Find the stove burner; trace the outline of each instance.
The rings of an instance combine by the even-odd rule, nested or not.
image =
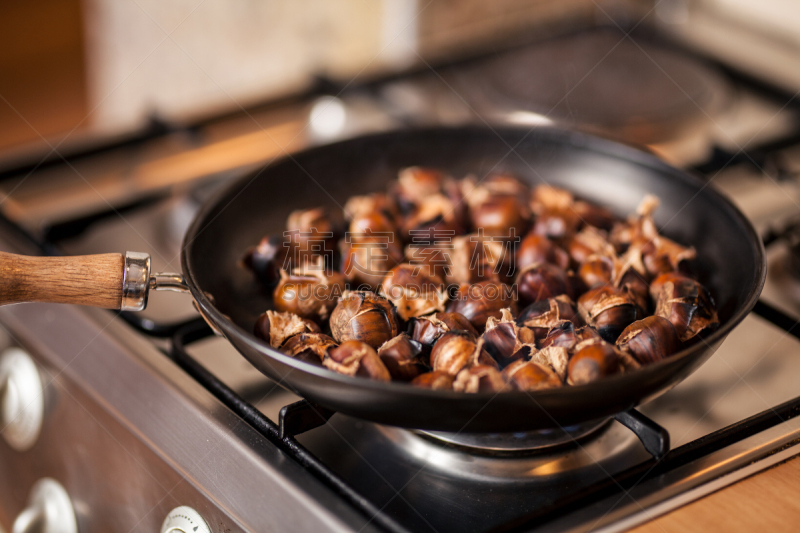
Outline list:
[[[599,30],[548,42],[508,53],[454,77],[455,89],[466,98],[479,114],[498,115],[512,121],[522,112],[535,113],[551,119],[575,125],[629,142],[652,144],[674,139],[704,123],[710,123],[705,114],[712,115],[723,107],[729,93],[725,80],[708,66],[687,56],[644,42],[627,40],[622,33],[609,30]]]
[[[610,420],[601,420],[588,422],[562,428],[540,430],[525,432],[476,434],[470,433],[453,433],[417,430],[417,434],[435,442],[464,449],[470,452],[489,455],[522,455],[553,451],[557,449],[573,445],[578,441],[600,431]]]

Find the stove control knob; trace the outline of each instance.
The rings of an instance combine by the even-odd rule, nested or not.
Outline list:
[[[77,522],[71,501],[66,491],[62,485],[53,479],[49,478],[42,478],[32,488],[28,506],[17,518],[12,527],[12,533],[78,533]]]
[[[211,533],[211,530],[201,515],[191,507],[185,506],[181,506],[174,509],[168,514],[163,523],[161,529],[161,533]]]
[[[32,447],[39,435],[42,425],[44,410],[43,385],[36,364],[24,350],[15,347],[5,349],[0,355],[0,431],[8,444],[17,451],[24,451]]]

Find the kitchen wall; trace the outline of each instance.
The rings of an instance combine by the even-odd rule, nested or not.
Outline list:
[[[296,91],[311,84],[315,75],[325,75],[345,82],[418,63],[421,57],[431,60],[485,48],[487,44],[512,38],[532,38],[572,21],[585,21],[597,15],[594,0],[334,0],[296,0],[292,2],[253,0],[85,0],[85,19],[87,23],[87,53],[90,107],[94,109],[92,121],[98,127],[112,130],[140,125],[150,113],[179,118],[227,109]],[[622,2],[602,2],[612,8]]]
[[[319,74],[345,83],[421,64],[421,58],[433,62],[500,46],[508,41],[537,39],[575,25],[607,21],[597,8],[614,13],[650,6],[649,0],[381,0],[169,0],[30,0],[23,2],[0,2],[0,93],[7,101],[0,100],[0,160],[14,147],[13,157],[23,152],[35,155],[50,148],[39,136],[39,132],[56,145],[67,132],[71,132],[62,149],[67,150],[70,144],[143,127],[152,116],[181,120],[235,109],[307,88]]]

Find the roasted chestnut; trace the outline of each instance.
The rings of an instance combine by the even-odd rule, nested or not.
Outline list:
[[[567,370],[569,359],[569,350],[564,347],[551,345],[540,350],[532,353],[530,361],[544,366],[553,370],[562,382],[566,379]]]
[[[498,195],[492,195],[478,203],[470,202],[469,214],[472,227],[487,235],[504,239],[512,239],[526,233],[530,226],[530,212],[526,204],[514,196]]]
[[[618,351],[612,345],[602,342],[597,342],[584,347],[575,353],[569,362],[567,374],[567,382],[572,385],[580,385],[590,383],[619,372],[620,368]]]
[[[621,334],[616,343],[619,349],[632,353],[638,362],[642,364],[649,364],[654,363],[680,350],[681,342],[675,329],[671,322],[665,318],[658,316],[648,316],[629,325]]]
[[[331,314],[330,321],[330,327],[334,338],[340,343],[350,340],[361,341],[376,349],[398,334],[398,321],[392,304],[385,299],[373,293],[365,291],[346,291]]]
[[[556,297],[538,301],[532,304],[520,312],[517,322],[518,325],[530,328],[537,340],[542,339],[547,336],[551,329],[560,325],[565,321],[569,321],[579,326],[583,325],[582,318],[578,315],[573,302],[567,295],[560,295]]]
[[[397,207],[386,193],[374,193],[366,195],[350,197],[344,205],[344,213],[346,220],[351,221],[358,217],[365,216],[375,213],[379,213],[394,223],[398,216]]]
[[[518,326],[511,314],[510,309],[501,309],[501,320],[491,317],[487,320],[486,329],[482,336],[485,349],[495,360],[501,368],[516,360],[526,358],[531,350],[535,351],[535,340],[533,331],[524,326]],[[522,350],[526,345],[529,350]]]
[[[377,289],[383,279],[389,271],[403,260],[403,252],[401,246],[394,235],[376,235],[370,236],[350,236],[341,242],[342,260],[342,271],[346,280],[352,284],[353,283],[373,289]]]
[[[439,235],[446,235],[450,237],[457,234],[462,234],[466,229],[463,221],[459,217],[459,208],[453,200],[442,194],[436,194],[421,199],[414,209],[406,216],[401,225],[402,235],[406,240],[427,244],[434,243]]]
[[[574,203],[574,196],[568,191],[547,185],[540,185],[534,188],[531,198],[530,207],[536,215],[533,229],[534,233],[558,240],[565,240],[575,233],[580,224],[581,220],[573,207]]]
[[[391,381],[391,375],[374,349],[366,343],[355,340],[348,340],[333,348],[329,349],[322,361],[323,366],[329,369],[345,375],[366,377],[380,381]]]
[[[580,265],[587,261],[590,257],[597,255],[604,256],[612,259],[616,257],[616,251],[604,233],[592,227],[586,227],[570,238],[566,246],[567,251],[574,264]]]
[[[504,369],[502,374],[505,379],[517,389],[524,391],[532,391],[560,387],[562,383],[558,376],[548,367],[540,364],[528,361],[516,361]]]
[[[281,270],[281,279],[273,293],[273,304],[278,311],[293,313],[302,317],[318,321],[327,319],[332,309],[336,306],[337,300],[344,291],[345,284],[344,277],[336,271],[327,273],[317,270],[295,269],[291,275]]]
[[[411,381],[411,385],[436,390],[452,390],[455,376],[442,371],[432,371],[418,376]]]
[[[254,330],[254,334],[258,337],[270,343],[272,347],[278,348],[290,337],[302,333],[320,333],[321,331],[318,325],[312,321],[301,317],[292,313],[284,313],[272,311],[267,311],[258,317]]]
[[[719,325],[719,321],[713,300],[709,292],[698,282],[690,278],[673,274],[666,274],[655,279],[651,287],[652,291],[654,285],[659,288],[656,296],[655,315],[663,317],[670,321],[675,328],[681,341],[685,342],[706,330],[716,329]]]
[[[584,346],[596,342],[603,342],[602,338],[595,329],[589,326],[580,327],[576,329],[572,322],[564,322],[551,329],[546,338],[540,342],[542,351],[549,346],[564,347],[572,354],[579,346]]]
[[[282,236],[264,236],[257,246],[248,248],[242,260],[243,265],[253,271],[259,281],[268,286],[272,286],[280,280],[280,270],[290,268],[290,255],[291,241]]]
[[[350,239],[384,233],[393,235],[396,231],[396,227],[388,217],[379,211],[371,211],[373,212],[359,214],[353,217],[349,225],[348,231]]]
[[[532,265],[520,271],[517,276],[516,281],[520,304],[526,306],[538,301],[553,298],[557,296],[571,293],[571,288],[565,271],[557,266],[546,263]]]
[[[489,317],[501,318],[501,309],[510,308],[514,312],[516,306],[513,288],[505,284],[487,281],[468,285],[464,284],[460,285],[447,308],[447,312],[463,314],[478,332],[483,330]]]
[[[531,193],[529,186],[513,176],[509,174],[502,173],[491,175],[481,180],[477,180],[473,175],[462,180],[461,187],[462,193],[469,203],[479,203],[485,199],[492,196],[509,196],[517,198],[520,202],[527,202]]]
[[[659,235],[655,235],[642,245],[642,252],[643,260],[648,272],[652,275],[676,271],[682,262],[696,259],[696,250],[692,247],[684,247],[669,239]]]
[[[578,271],[580,277],[584,284],[589,288],[593,288],[599,286],[608,284],[612,282],[614,271],[614,263],[609,257],[601,255],[594,254],[582,263]]]
[[[516,251],[516,262],[515,267],[520,270],[541,263],[548,263],[553,264],[563,269],[569,268],[569,257],[566,251],[554,244],[551,240],[544,236],[533,233],[529,233],[519,244]]]
[[[394,195],[402,208],[407,210],[411,207],[415,206],[423,199],[431,196],[440,192],[445,181],[445,175],[437,170],[420,167],[409,167],[401,170],[398,174],[398,177],[394,191]]]
[[[643,275],[633,268],[630,268],[622,275],[616,283],[616,286],[626,291],[633,299],[639,309],[640,315],[643,316],[650,314],[651,307],[649,293],[649,285]]]
[[[572,208],[575,200],[571,192],[566,190],[549,185],[542,184],[535,187],[531,194],[530,206],[534,213],[538,215],[548,211],[564,211]]]
[[[583,294],[578,300],[577,304],[579,313],[587,325],[594,327],[604,340],[613,343],[624,329],[630,324],[639,318],[639,311],[635,302],[628,292],[611,286],[604,286],[590,290]]]
[[[471,336],[459,331],[453,331],[445,334],[435,343],[431,352],[430,360],[433,370],[440,370],[455,375],[463,368],[479,364],[486,364],[497,367],[497,363],[484,349],[482,339],[477,342],[473,341]]]
[[[460,392],[474,393],[483,392],[500,392],[510,388],[500,372],[496,367],[485,365],[476,365],[471,367],[462,369],[457,375],[453,383],[453,390]]]
[[[310,209],[293,211],[288,217],[286,225],[286,236],[293,243],[292,251],[293,255],[292,262],[294,266],[300,266],[305,263],[313,261],[322,256],[327,267],[332,267],[332,261],[338,239],[341,237],[341,223],[328,208],[321,207]]]
[[[410,328],[412,339],[419,342],[425,346],[432,347],[441,336],[450,331],[461,331],[471,336],[473,341],[477,341],[479,334],[466,317],[459,313],[437,313],[430,316],[426,316],[415,318]]]
[[[427,268],[420,266],[416,266],[405,263],[393,268],[382,281],[379,293],[395,305],[399,316],[405,321],[411,318],[433,313],[437,311],[441,312],[445,310],[446,295],[444,288],[444,282],[437,276],[427,274]]]
[[[301,333],[291,337],[285,341],[281,347],[281,351],[296,358],[310,363],[319,365],[327,354],[328,349],[338,345],[330,336],[320,333]]]
[[[412,340],[405,332],[384,343],[376,352],[386,367],[393,379],[401,381],[410,381],[425,371],[426,367],[419,357],[422,351],[422,346],[419,342]]]
[[[505,243],[479,234],[471,234],[453,238],[451,248],[448,252],[449,263],[447,273],[447,281],[456,284],[470,284],[482,281],[493,281],[497,282],[509,280],[513,273],[511,261],[512,253]]]

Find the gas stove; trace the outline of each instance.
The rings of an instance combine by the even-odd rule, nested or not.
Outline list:
[[[34,368],[23,393],[44,401],[11,406],[9,387],[4,387],[4,439],[0,443],[0,526],[9,530],[19,515],[45,520],[42,499],[64,497],[79,531],[224,531],[574,531],[627,529],[800,453],[800,401],[793,377],[800,373],[800,280],[797,276],[800,197],[796,173],[800,165],[799,105],[791,95],[691,51],[663,36],[603,27],[341,90],[318,92],[239,113],[40,165],[18,166],[1,172],[0,249],[13,252],[75,255],[133,250],[150,253],[155,271],[178,270],[181,239],[200,203],[231,177],[292,150],[364,132],[435,123],[566,124],[640,145],[702,176],[741,207],[764,237],[770,274],[758,305],[705,365],[672,390],[648,404],[590,427],[508,435],[452,435],[380,426],[332,412],[289,393],[257,371],[199,317],[187,294],[155,294],[145,312],[135,314],[41,304],[0,307],[0,342],[9,366]],[[521,63],[548,74],[530,78]]]

